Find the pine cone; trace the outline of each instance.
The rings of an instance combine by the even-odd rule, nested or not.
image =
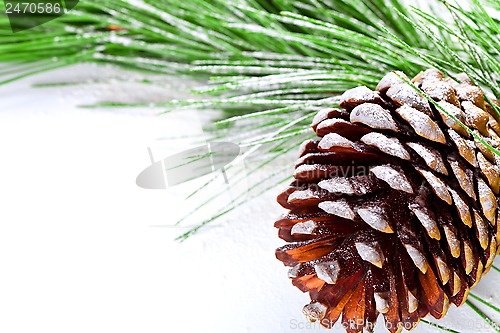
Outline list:
[[[290,243],[276,250],[276,257],[291,268],[288,274],[294,285],[304,292],[309,292],[312,301],[302,311],[312,321],[319,320],[323,326],[332,327],[342,315],[342,326],[349,332],[371,331],[380,313],[384,316],[387,329],[392,333],[413,328],[422,318],[429,314],[436,318],[444,317],[451,302],[459,307],[466,299],[469,291],[489,269],[499,249],[500,239],[500,225],[497,221],[497,196],[500,186],[500,158],[450,116],[452,115],[485,142],[496,148],[500,142],[499,116],[485,100],[482,91],[464,75],[458,75],[459,83],[436,70],[430,69],[418,75],[411,81],[447,112],[436,107],[401,78],[408,80],[402,72],[391,72],[381,80],[375,91],[363,86],[348,90],[341,96],[340,109],[320,111],[313,120],[312,128],[321,139],[305,141],[296,167],[293,184],[278,197],[278,202],[290,212],[275,223],[281,238]]]

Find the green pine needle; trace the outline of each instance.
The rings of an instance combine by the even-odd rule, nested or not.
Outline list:
[[[469,300],[468,301],[467,299],[466,304],[493,328],[496,332],[500,332],[500,325],[496,323],[483,312],[475,305]]]
[[[500,308],[492,304],[487,302],[483,299],[471,293],[469,295],[473,298],[477,300],[483,304],[496,311],[500,313]]]
[[[425,319],[421,319],[420,321],[430,326],[446,332],[455,333],[461,333],[457,331],[451,329],[437,324],[426,320]]]

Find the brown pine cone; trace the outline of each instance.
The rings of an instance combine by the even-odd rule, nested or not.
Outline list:
[[[349,332],[371,331],[380,312],[384,317],[387,329],[392,332],[413,328],[426,314],[441,319],[446,313],[450,302],[458,306],[464,303],[470,290],[489,269],[499,249],[500,239],[500,225],[497,221],[497,196],[500,186],[500,158],[456,122],[401,79],[405,74],[392,72],[382,79],[374,92],[363,86],[346,91],[341,97],[340,109],[320,111],[314,119],[312,127],[320,139],[305,142],[297,164],[293,184],[278,197],[278,202],[290,212],[275,223],[281,238],[290,243],[276,250],[276,257],[291,268],[289,274],[293,284],[304,292],[309,292],[312,301],[302,310],[311,321],[319,320],[325,327],[332,327],[342,315],[342,326]],[[498,147],[500,142],[499,116],[484,99],[483,92],[464,75],[457,76],[462,83],[444,77],[439,71],[431,69],[417,75],[412,82],[491,146]]]

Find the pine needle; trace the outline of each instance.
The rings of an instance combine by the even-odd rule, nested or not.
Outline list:
[[[469,300],[467,300],[466,303],[469,307],[473,310],[495,330],[495,332],[500,332],[500,326],[492,320],[483,312],[475,305]]]
[[[435,323],[433,323],[424,319],[421,319],[420,321],[430,326],[446,332],[455,333],[460,333],[460,332],[453,330]]]

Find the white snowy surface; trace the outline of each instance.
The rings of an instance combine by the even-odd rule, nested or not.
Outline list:
[[[197,181],[180,190],[145,190],[136,186],[135,178],[150,162],[146,147],[150,146],[159,159],[193,146],[190,140],[167,141],[161,138],[187,134],[203,134],[197,112],[186,112],[157,116],[158,109],[145,108],[85,109],[76,106],[102,100],[157,101],[188,97],[188,87],[194,83],[176,78],[161,87],[117,82],[46,88],[31,88],[32,83],[65,81],[70,78],[106,78],[113,75],[127,76],[131,74],[94,66],[85,65],[43,74],[0,87],[0,332],[103,333],[209,332],[228,333],[328,332],[305,321],[301,311],[308,298],[287,280],[287,270],[274,256],[274,249],[282,244],[272,224],[282,211],[274,200],[279,189],[273,190],[227,215],[217,227],[207,229],[181,244],[173,240],[186,229],[167,227],[192,208],[181,196],[200,185]],[[465,306],[458,310],[452,307],[448,316],[439,323],[461,332],[494,332],[475,314]],[[473,292],[500,305],[499,272],[491,271]],[[414,332],[436,332],[440,331],[422,324]],[[499,315],[489,311],[492,318],[500,322]]]

